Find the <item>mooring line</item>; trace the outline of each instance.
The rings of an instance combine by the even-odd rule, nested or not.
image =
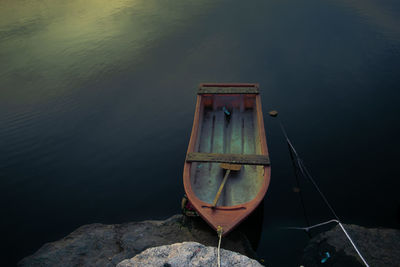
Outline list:
[[[327,199],[320,189],[317,184],[308,171],[301,159],[297,156],[297,159],[300,170],[302,172],[303,176],[308,178],[312,183],[318,192],[325,203],[331,211],[334,216],[338,221],[339,219],[339,218],[331,205],[328,201]]]
[[[300,181],[298,171],[298,167],[297,169],[296,163],[294,159],[294,154],[290,148],[290,146],[288,146],[289,151],[291,159],[293,166],[296,183],[297,189],[298,187],[298,192],[300,199],[301,204],[303,212],[307,226],[310,226],[310,224],[307,213],[303,196],[302,191],[300,187]],[[307,233],[310,239],[312,237],[310,233],[308,231]]]
[[[296,230],[303,230],[307,232],[314,228],[315,228],[334,222],[338,224],[357,253],[365,265],[365,266],[369,267],[368,263],[366,261],[358,249],[354,242],[349,235],[340,221],[335,219],[333,219],[331,220],[317,224],[307,227],[282,227],[283,229]]]
[[[220,256],[220,247],[222,238],[223,228],[220,226],[218,226],[217,229],[218,237],[219,239],[217,251],[217,263],[218,267],[222,266],[221,265]]]
[[[339,220],[339,219],[336,213],[330,204],[327,199],[318,186],[310,174],[302,161],[293,145],[288,137],[287,133],[282,123],[278,117],[278,119],[279,123],[286,140],[287,143],[289,147],[293,152],[296,158],[296,160],[300,170],[304,177],[308,178],[312,183],[326,204],[333,214],[336,219]]]
[[[355,244],[349,235],[340,221],[338,223],[341,228],[345,234],[348,239],[351,243],[353,247],[354,248],[361,259],[366,266],[369,267],[368,263],[366,261],[359,251]]]
[[[281,228],[288,229],[299,230],[303,230],[307,232],[314,228],[315,228],[334,222],[339,223],[339,221],[335,219],[333,219],[331,220],[317,224],[311,226],[305,227],[283,227]]]
[[[289,229],[296,229],[305,230],[307,233],[311,229],[333,222],[337,222],[347,238],[348,239],[360,258],[362,260],[366,267],[369,267],[369,265],[361,254],[357,247],[345,229],[336,213],[333,208],[330,204],[309,172],[292,144],[282,123],[278,118],[279,123],[287,143],[289,147],[292,151],[296,158],[297,164],[301,173],[305,178],[309,179],[320,195],[323,200],[330,210],[336,219],[337,220],[332,220],[311,226],[305,227],[289,227]],[[272,110],[269,114],[273,117],[277,116],[278,112]]]

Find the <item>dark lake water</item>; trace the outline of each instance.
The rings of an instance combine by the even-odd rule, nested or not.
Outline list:
[[[193,119],[197,87],[200,82],[260,82],[268,146],[272,163],[272,176],[264,207],[264,225],[258,252],[268,266],[296,266],[308,238],[304,233],[282,230],[278,227],[305,225],[298,197],[292,190],[295,182],[287,147],[276,121],[266,115],[270,109],[277,109],[297,150],[344,223],[399,228],[400,206],[399,158],[400,34],[400,2],[395,0],[226,1],[148,0],[91,1],[3,0],[0,4],[0,219],[2,262],[10,265],[35,251],[43,244],[63,237],[81,225],[95,222],[118,223],[148,219],[163,219],[180,212],[180,201],[183,194],[182,171]],[[332,217],[310,185],[304,181],[305,202],[313,224]]]

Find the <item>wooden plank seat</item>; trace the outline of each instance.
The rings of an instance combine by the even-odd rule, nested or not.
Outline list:
[[[232,164],[251,165],[270,165],[270,161],[268,155],[245,154],[230,154],[208,153],[191,152],[187,154],[186,161],[189,162],[207,162],[228,163]]]
[[[256,87],[200,87],[198,91],[198,94],[246,94],[259,94],[259,89]]]

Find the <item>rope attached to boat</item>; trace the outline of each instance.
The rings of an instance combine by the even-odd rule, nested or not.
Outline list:
[[[331,205],[325,196],[322,192],[313,178],[305,166],[291,142],[282,123],[278,117],[278,121],[287,143],[289,147],[295,158],[298,167],[302,175],[309,180],[310,180],[313,185],[316,189],[319,194],[336,219],[325,222],[311,226],[300,228],[302,227],[291,227],[288,229],[298,229],[305,230],[307,233],[311,229],[317,227],[333,222],[337,222],[340,227],[351,244],[366,267],[369,267],[369,265],[361,254],[357,247],[345,229],[336,213]],[[277,111],[270,111],[269,114],[273,117],[277,117],[278,113]]]
[[[217,253],[217,263],[218,267],[222,266],[221,265],[220,258],[220,247],[222,238],[223,228],[220,226],[217,227],[217,232],[219,240],[218,244]]]

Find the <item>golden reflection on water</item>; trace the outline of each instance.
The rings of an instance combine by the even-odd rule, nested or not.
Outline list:
[[[0,1],[0,59],[0,76],[5,84],[11,87],[15,86],[28,92],[18,96],[19,101],[34,98],[38,101],[42,102],[49,98],[61,93],[67,89],[69,83],[82,79],[87,79],[99,72],[105,72],[107,66],[112,66],[123,59],[124,52],[132,52],[132,47],[121,41],[117,36],[122,36],[130,17],[122,14],[127,8],[132,15],[144,0],[130,0],[108,1],[104,0],[42,1],[8,1]],[[37,83],[54,89],[40,92],[30,93],[28,87],[35,87]],[[138,31],[129,41],[137,44],[143,37],[143,32]],[[16,97],[11,90],[3,91],[3,97]]]
[[[144,0],[121,0],[117,1],[95,0],[86,0],[59,1],[43,0],[45,1],[33,0],[26,1],[18,0],[4,0],[0,2],[0,27],[7,27],[7,25],[21,24],[38,18],[51,19],[54,21],[64,20],[66,22],[74,21],[74,25],[80,25],[79,31],[81,27],[94,26],[93,23],[102,18],[106,18],[125,8],[138,6]]]
[[[106,73],[117,73],[128,64],[135,64],[155,45],[168,36],[182,28],[191,17],[197,8],[204,8],[205,5],[190,1],[186,2],[166,3],[162,1],[150,0],[120,0],[116,1],[98,0],[74,0],[70,1],[36,0],[2,0],[0,6],[0,78],[14,88],[17,82],[19,88],[36,87],[43,87],[42,84],[56,89],[57,93],[53,90],[42,90],[39,101],[44,101],[45,97],[51,97],[71,88],[70,84],[75,81],[94,79]],[[28,98],[34,94],[21,94],[18,98]],[[11,88],[8,93],[3,90],[3,94],[12,95]]]
[[[3,55],[7,55],[12,67],[17,68],[24,66],[32,60],[37,61],[37,67],[42,63],[50,64],[51,70],[55,67],[64,70],[74,64],[85,65],[85,57],[93,57],[99,63],[104,59],[102,53],[96,53],[98,49],[108,47],[106,54],[111,53],[119,48],[114,46],[116,42],[112,38],[121,34],[127,21],[127,17],[121,17],[119,13],[123,12],[127,8],[133,8],[141,2],[128,0],[113,1],[97,0],[86,1],[81,0],[73,1],[9,1],[1,3],[0,25],[2,41],[0,47]],[[141,32],[137,32],[136,38],[140,39]]]

